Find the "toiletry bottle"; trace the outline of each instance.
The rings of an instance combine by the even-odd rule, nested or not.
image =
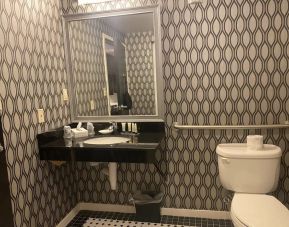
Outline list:
[[[137,123],[135,123],[135,132],[137,135],[138,132]]]
[[[126,123],[121,123],[122,127],[122,132],[125,132],[126,130]]]
[[[66,139],[71,139],[72,138],[72,134],[71,127],[69,126],[64,126],[64,132],[63,137]]]
[[[95,135],[94,127],[92,123],[90,122],[88,122],[87,125],[88,135],[91,136]]]
[[[132,123],[128,123],[128,132],[131,132],[132,130]]]

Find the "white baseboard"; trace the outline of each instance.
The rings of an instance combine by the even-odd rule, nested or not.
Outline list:
[[[89,203],[79,203],[80,210],[98,211],[113,212],[130,213],[135,213],[135,209],[134,206],[125,205],[109,204],[90,203]]]
[[[89,203],[85,203],[81,202],[76,205],[64,218],[56,227],[66,227],[72,219],[76,216],[78,212],[82,210],[97,211],[113,212],[130,213],[135,213],[135,207],[126,205],[109,204]],[[187,217],[193,217],[213,219],[231,219],[230,216],[230,212],[226,211],[204,210],[183,209],[173,208],[161,208],[161,214],[164,215],[174,216]]]
[[[59,224],[56,225],[56,227],[66,227],[75,216],[77,215],[80,210],[79,208],[79,204],[77,204],[62,220]]]
[[[188,209],[170,208],[161,208],[161,214],[164,215],[172,216],[189,217],[205,218],[212,219],[231,219],[230,216],[230,212],[228,211],[224,211],[206,210],[200,210]]]

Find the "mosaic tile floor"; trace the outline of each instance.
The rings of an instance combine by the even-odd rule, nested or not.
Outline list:
[[[135,214],[120,213],[108,212],[81,211],[76,215],[76,216],[69,224],[67,227],[96,227],[100,226],[105,227],[103,226],[112,227],[116,226],[125,227],[185,227],[189,226],[192,227],[233,227],[232,221],[228,220],[219,219],[221,220],[214,219],[196,218],[183,217],[171,216],[161,216],[161,223],[137,222],[136,219]]]

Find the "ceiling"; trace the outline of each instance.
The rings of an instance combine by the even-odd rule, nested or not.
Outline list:
[[[104,22],[110,26],[114,29],[122,33],[140,32],[153,31],[153,14],[151,13],[144,13],[140,14],[136,14],[119,16],[115,16],[104,18],[102,18]]]

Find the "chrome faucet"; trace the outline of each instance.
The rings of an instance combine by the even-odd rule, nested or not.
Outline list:
[[[117,122],[113,121],[111,121],[110,124],[111,124],[109,128],[109,129],[113,129],[113,132],[116,132],[117,130]]]

